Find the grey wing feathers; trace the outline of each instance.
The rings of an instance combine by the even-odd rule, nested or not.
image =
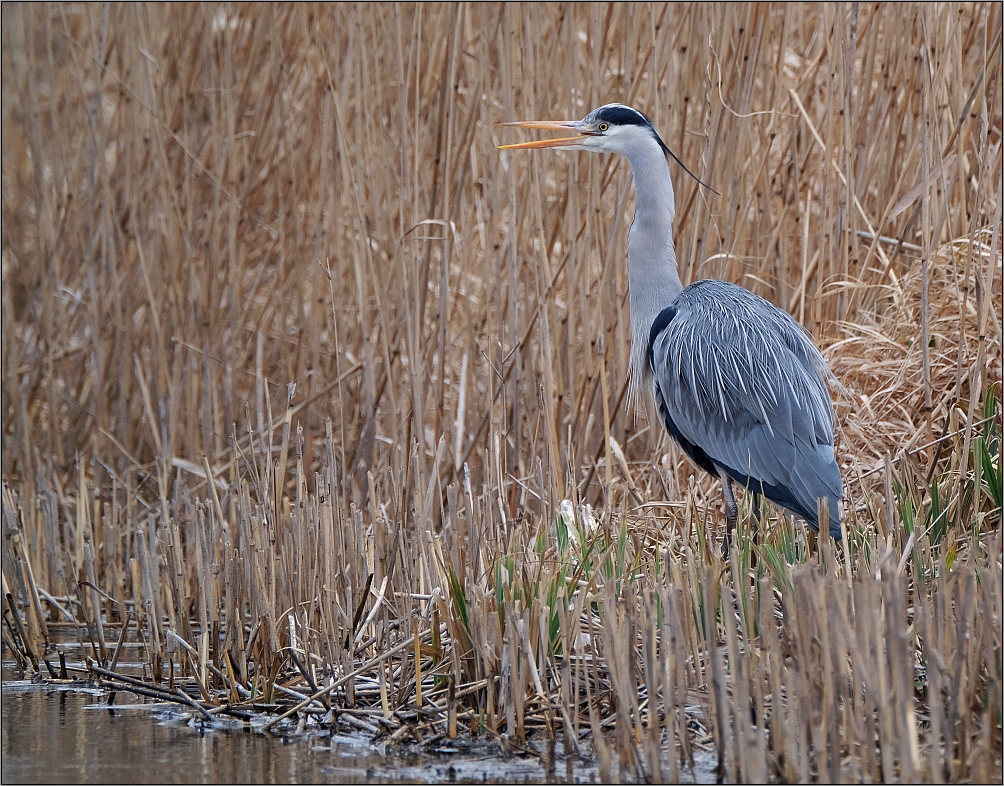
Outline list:
[[[677,430],[738,482],[750,486],[817,525],[816,498],[829,498],[830,530],[840,537],[838,503],[843,487],[833,451],[833,409],[823,380],[830,374],[821,355],[801,326],[783,311],[745,289],[726,282],[708,280],[691,284],[674,302],[675,316],[651,342],[651,360],[654,380],[669,418]]]

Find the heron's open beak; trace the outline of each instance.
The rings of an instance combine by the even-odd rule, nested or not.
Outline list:
[[[579,133],[577,136],[543,140],[538,140],[529,142],[499,146],[499,149],[533,149],[563,147],[578,147],[591,135]],[[502,126],[561,131],[580,131],[579,123],[575,121],[518,121],[497,124]]]

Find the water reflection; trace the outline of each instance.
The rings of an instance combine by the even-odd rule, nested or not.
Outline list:
[[[104,692],[84,687],[71,689],[32,686],[22,682],[4,682],[2,694],[2,754],[4,782],[48,783],[65,782],[93,783],[268,782],[309,783],[494,782],[544,782],[546,773],[538,761],[483,755],[443,756],[378,751],[365,738],[344,735],[292,737],[276,737],[251,731],[239,722],[225,722],[211,727],[192,720],[170,705],[143,705],[129,693],[119,693],[111,707]],[[577,765],[571,778],[579,783],[596,780],[595,768]],[[558,777],[566,774],[559,764]]]

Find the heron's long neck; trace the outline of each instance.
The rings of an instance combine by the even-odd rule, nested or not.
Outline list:
[[[679,277],[671,226],[675,215],[675,199],[667,161],[654,139],[652,144],[636,147],[629,157],[635,180],[636,210],[628,241],[628,269],[632,336],[631,363],[632,387],[638,384],[649,374],[646,357],[651,326],[660,312],[673,303],[683,288]]]

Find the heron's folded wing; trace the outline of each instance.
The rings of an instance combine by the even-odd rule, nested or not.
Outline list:
[[[651,365],[667,413],[677,432],[742,483],[756,488],[778,503],[793,510],[815,524],[817,497],[831,498],[831,525],[836,519],[836,501],[841,495],[841,479],[833,454],[832,417],[829,398],[812,355],[818,353],[798,326],[786,314],[737,286],[722,285],[741,292],[733,301],[726,298],[735,292],[699,293],[700,297],[678,298],[674,319],[652,340]]]

